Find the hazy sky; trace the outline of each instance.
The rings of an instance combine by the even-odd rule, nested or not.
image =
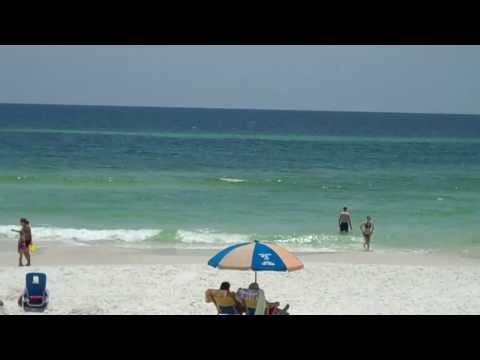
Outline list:
[[[480,46],[0,46],[0,102],[29,103],[116,105],[283,109],[449,113],[480,113]]]

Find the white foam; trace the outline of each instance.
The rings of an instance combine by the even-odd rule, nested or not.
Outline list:
[[[336,249],[325,247],[309,247],[293,246],[289,246],[287,245],[283,247],[292,252],[301,253],[336,253],[340,250]]]
[[[221,181],[233,183],[242,183],[247,181],[245,179],[229,178],[223,177],[218,179]]]
[[[290,236],[279,235],[268,238],[258,237],[253,234],[230,233],[209,229],[186,230],[182,229],[175,231],[171,238],[163,234],[163,229],[110,229],[104,230],[64,228],[43,224],[32,228],[33,241],[59,242],[76,245],[85,245],[105,241],[115,241],[117,246],[140,247],[160,247],[165,246],[180,248],[218,249],[227,245],[249,241],[256,239],[263,241],[272,241],[280,244],[293,251],[312,252],[332,252],[344,249],[357,248],[362,241],[361,237],[324,234],[294,234]],[[16,241],[18,235],[10,230],[20,228],[14,225],[1,225],[0,230],[0,241]],[[146,243],[147,240],[154,240]]]
[[[179,230],[176,235],[177,239],[183,243],[190,244],[209,244],[213,245],[217,244],[230,244],[248,241],[251,237],[249,235],[241,234],[230,233],[214,232],[210,230],[206,229],[200,229],[202,230],[192,231]]]
[[[141,229],[137,230],[125,229],[101,230],[83,229],[47,227],[32,227],[32,235],[34,240],[49,241],[58,241],[62,242],[75,241],[85,242],[92,241],[116,241],[137,242],[144,241],[160,233],[163,230],[155,229]],[[15,239],[18,235],[10,230],[12,229],[17,229],[20,227],[13,225],[9,225],[5,226],[0,226],[0,238]]]
[[[334,252],[344,249],[357,248],[362,241],[362,238],[353,236],[344,236],[324,234],[312,234],[308,235],[296,235],[283,238],[261,239],[275,242],[280,244],[290,250],[298,252]],[[194,231],[179,230],[176,234],[177,247],[193,249],[212,248],[217,249],[229,244],[239,243],[253,240],[256,236],[245,234],[216,232],[208,229],[203,229]]]
[[[345,235],[319,234],[310,234],[306,235],[296,235],[281,239],[275,241],[282,243],[287,243],[303,245],[308,244],[318,244],[316,245],[325,244],[323,245],[332,244],[344,245],[349,244],[356,244],[362,241],[362,238],[360,237]]]

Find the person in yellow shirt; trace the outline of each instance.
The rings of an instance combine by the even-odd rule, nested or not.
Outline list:
[[[219,289],[208,289],[205,295],[207,303],[214,303],[216,307],[219,314],[226,314],[230,315],[243,313],[243,310],[240,305],[236,298],[235,292],[230,291],[230,282],[222,282]]]

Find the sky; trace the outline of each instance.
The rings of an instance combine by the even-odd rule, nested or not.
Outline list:
[[[26,103],[185,107],[313,110],[480,114],[480,46],[162,46],[0,46],[0,103]]]

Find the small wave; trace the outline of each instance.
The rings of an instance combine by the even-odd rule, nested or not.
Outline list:
[[[87,229],[61,228],[43,224],[43,226],[33,226],[32,233],[34,241],[60,242],[78,245],[93,245],[105,241],[115,242],[117,246],[140,247],[160,247],[218,249],[233,244],[255,240],[276,242],[294,251],[325,252],[357,248],[362,241],[362,237],[325,234],[253,234],[231,233],[208,229],[200,229],[188,230],[182,229],[174,230],[152,229],[109,229],[103,230]],[[19,228],[14,225],[0,225],[0,240],[16,241],[18,235],[10,230]]]
[[[281,243],[295,244],[302,245],[310,244],[315,245],[319,245],[336,244],[341,245],[356,244],[364,240],[360,237],[349,235],[343,235],[321,234],[309,234],[305,235],[279,236],[274,237],[275,241]]]
[[[74,242],[85,242],[120,241],[128,243],[137,243],[144,242],[148,240],[154,243],[184,244],[213,245],[224,245],[248,241],[252,238],[249,235],[217,232],[206,229],[202,229],[191,231],[185,230],[169,231],[165,231],[161,229],[112,229],[104,230],[84,229],[64,228],[45,226],[33,226],[32,233],[34,240],[45,241]],[[16,240],[17,234],[11,230],[16,229],[20,227],[13,225],[2,225],[0,228],[0,239]]]
[[[138,230],[124,229],[102,230],[82,229],[47,227],[33,227],[32,232],[34,240],[47,241],[78,241],[82,242],[97,241],[114,241],[137,242],[144,241],[154,237],[159,234],[162,230],[156,229],[142,229]],[[0,237],[11,239],[16,239],[17,234],[11,231],[13,229],[18,229],[18,226],[12,225],[8,225],[6,226],[0,226]]]
[[[231,233],[227,233],[213,232],[209,230],[202,230],[192,231],[178,230],[177,233],[177,238],[180,242],[188,244],[208,244],[213,245],[230,244],[243,242],[251,240],[251,236],[247,235]]]
[[[247,181],[245,179],[229,178],[227,178],[223,177],[218,179],[221,181],[232,183],[242,183]]]
[[[363,240],[362,237],[354,236],[323,234],[293,235],[262,235],[215,232],[216,231],[206,230],[189,231],[181,230],[177,231],[176,242],[184,245],[193,246],[217,248],[226,245],[248,241],[256,239],[262,241],[271,241],[282,245],[294,251],[315,252],[334,252],[338,250],[344,250],[358,247]]]

